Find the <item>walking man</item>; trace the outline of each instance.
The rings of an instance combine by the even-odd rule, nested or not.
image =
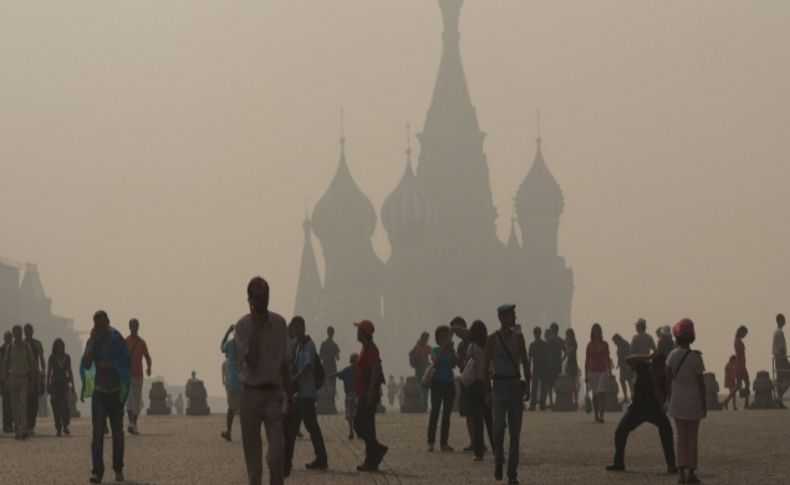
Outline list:
[[[310,436],[316,460],[304,466],[309,470],[326,470],[328,466],[328,458],[322,433],[317,420],[317,415],[315,406],[317,394],[315,378],[316,361],[317,355],[315,345],[312,340],[306,333],[305,322],[302,317],[296,316],[292,320],[294,334],[297,340],[297,346],[294,357],[294,374],[290,381],[296,391],[295,398],[295,410],[290,439],[294,443],[299,423],[303,422]]]
[[[517,474],[521,428],[523,413],[523,401],[530,398],[530,364],[523,335],[514,331],[516,323],[515,305],[507,304],[499,307],[497,311],[501,327],[489,337],[486,344],[484,374],[486,403],[493,407],[494,427],[495,480],[503,479],[504,452],[504,437],[506,424],[508,428],[510,441],[508,459],[508,484],[518,485]],[[519,363],[524,373],[524,382],[522,382]]]
[[[226,430],[220,434],[227,441],[232,441],[232,427],[235,415],[240,414],[241,396],[241,389],[240,370],[235,339],[229,337],[235,326],[231,325],[226,332],[221,343],[220,349],[225,356],[225,361],[223,364],[223,383],[226,389],[227,401]]]
[[[559,335],[559,326],[556,322],[552,322],[549,328],[549,336],[547,340],[549,354],[548,359],[549,368],[547,373],[546,386],[546,394],[549,398],[550,407],[554,405],[554,386],[558,377],[562,372],[562,365],[565,358],[566,350],[564,340]]]
[[[145,340],[138,335],[139,329],[139,322],[135,317],[129,321],[130,335],[126,338],[126,342],[131,359],[131,382],[127,407],[129,422],[128,432],[135,435],[140,434],[137,425],[139,415],[141,411],[143,398],[142,394],[143,382],[143,375],[142,360],[145,359],[146,363],[146,375],[150,377],[152,361]]]
[[[39,398],[44,392],[44,377],[46,373],[46,366],[43,345],[38,339],[33,338],[34,330],[32,324],[26,323],[24,327],[25,342],[28,344],[33,355],[34,363],[34,374],[33,379],[28,387],[27,408],[27,418],[28,434],[33,436],[39,409]]]
[[[108,418],[112,434],[112,463],[116,481],[123,481],[124,453],[124,433],[123,429],[124,405],[128,396],[131,377],[131,364],[129,352],[126,342],[118,331],[111,327],[109,317],[105,311],[99,310],[93,316],[94,326],[81,361],[80,375],[85,383],[86,370],[95,366],[94,386],[91,398],[92,436],[92,470],[90,483],[101,483],[105,471],[103,457],[104,434]],[[83,393],[81,400],[88,396]]]
[[[376,472],[389,448],[378,442],[376,433],[375,420],[376,409],[381,398],[381,387],[384,383],[383,373],[379,351],[373,340],[375,328],[372,322],[364,320],[354,324],[357,328],[357,340],[363,345],[358,357],[354,374],[356,395],[358,400],[354,424],[357,434],[365,443],[365,461],[356,468],[359,472]]]
[[[534,341],[530,344],[528,355],[532,365],[531,398],[529,408],[530,411],[535,411],[537,405],[542,412],[546,409],[546,399],[547,393],[546,376],[549,358],[549,350],[547,342],[542,339],[542,329],[538,327],[533,328]]]
[[[33,382],[35,374],[35,364],[32,352],[29,346],[23,339],[22,327],[15,325],[12,330],[13,334],[13,341],[6,349],[4,368],[4,380],[9,392],[14,424],[15,439],[24,440],[28,435],[27,417],[28,407],[27,403],[29,382]]]
[[[774,334],[773,339],[772,351],[774,359],[776,372],[777,392],[777,401],[776,406],[783,409],[786,408],[783,401],[784,396],[790,384],[790,365],[787,354],[787,346],[783,330],[786,322],[784,314],[779,313],[776,318],[777,329]]]
[[[11,397],[9,389],[7,385],[5,367],[1,377],[0,378],[0,386],[2,389],[2,429],[4,433],[9,433],[13,432],[13,413],[11,403]],[[4,365],[5,363],[6,356],[13,342],[13,335],[11,331],[6,331],[4,334],[4,342],[2,346],[0,346],[0,359]]]
[[[267,458],[270,485],[283,485],[284,479],[285,443],[283,432],[283,412],[286,396],[290,396],[288,362],[290,355],[286,323],[282,316],[269,310],[269,285],[262,277],[254,277],[247,286],[249,313],[240,319],[235,328],[235,341],[241,369],[242,390],[240,411],[242,438],[249,485],[262,485],[262,455],[261,424],[265,427],[268,447]]]
[[[656,344],[652,336],[646,332],[646,320],[640,317],[635,324],[636,332],[632,339],[630,347],[631,353],[638,355],[649,355],[657,350]]]

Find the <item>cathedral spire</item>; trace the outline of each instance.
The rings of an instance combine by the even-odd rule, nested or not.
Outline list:
[[[295,303],[294,314],[302,316],[310,324],[316,324],[319,318],[320,298],[322,287],[318,268],[312,243],[312,229],[310,220],[307,214],[303,222],[304,239],[298,284]]]

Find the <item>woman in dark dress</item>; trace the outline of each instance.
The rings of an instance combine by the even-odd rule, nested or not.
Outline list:
[[[565,374],[571,377],[573,381],[575,391],[573,395],[574,401],[574,405],[578,407],[578,396],[580,388],[579,377],[579,370],[577,356],[578,345],[576,339],[574,330],[569,327],[566,331],[565,345],[566,351]]]
[[[69,397],[74,388],[74,384],[70,356],[65,353],[65,345],[63,339],[57,338],[53,343],[51,356],[49,355],[47,377],[47,388],[51,397],[51,403],[57,436],[70,435],[69,425],[70,421]]]

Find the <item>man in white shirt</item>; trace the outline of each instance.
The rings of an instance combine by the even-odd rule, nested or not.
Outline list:
[[[783,397],[789,386],[790,380],[790,363],[787,356],[787,347],[783,329],[785,325],[785,316],[781,313],[776,316],[777,329],[774,334],[773,339],[772,351],[774,359],[776,371],[777,401],[776,405],[780,408],[785,408],[783,401]]]
[[[650,355],[656,351],[656,345],[652,336],[646,332],[646,320],[640,317],[635,324],[636,332],[637,332],[632,339],[631,344],[631,354],[636,355]]]

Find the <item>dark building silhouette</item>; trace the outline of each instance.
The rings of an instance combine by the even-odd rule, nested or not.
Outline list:
[[[374,252],[370,241],[378,220],[373,205],[353,179],[345,155],[345,138],[341,139],[341,154],[337,173],[312,213],[312,230],[319,239],[325,259],[325,279],[322,286],[313,252],[309,222],[305,222],[305,243],[295,313],[315,316],[317,324],[342,326],[366,317],[375,320],[384,356],[401,362],[421,331],[449,321],[455,315],[484,319],[495,326],[493,310],[504,301],[518,304],[519,319],[526,328],[556,321],[563,328],[570,326],[573,274],[557,251],[557,234],[564,203],[562,190],[545,163],[539,136],[535,158],[515,196],[516,217],[512,218],[509,239],[505,244],[496,236],[497,211],[493,204],[484,140],[470,96],[462,64],[458,24],[463,0],[438,0],[444,21],[443,49],[433,96],[422,132],[417,135],[420,151],[415,173],[409,146],[402,178],[382,205],[381,218],[391,245],[391,258],[384,264]]]

